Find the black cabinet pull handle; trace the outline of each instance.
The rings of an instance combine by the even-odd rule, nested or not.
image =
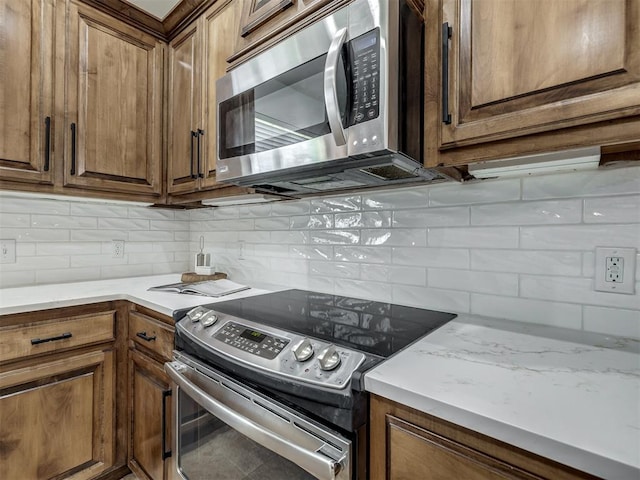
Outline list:
[[[195,172],[194,167],[195,163],[194,156],[194,138],[198,135],[195,131],[190,131],[190,177],[193,179],[199,178]]]
[[[76,172],[76,124],[71,122],[71,167],[70,174],[75,176]]]
[[[166,401],[167,397],[172,396],[172,390],[169,389],[162,392],[162,446],[162,459],[164,460],[172,456],[172,450],[167,451],[166,449],[167,437],[166,439],[167,414]]]
[[[61,333],[63,334],[56,336],[42,339],[38,338],[31,339],[31,344],[34,345],[50,342],[60,340],[67,339],[72,337],[72,333],[68,332],[64,333]]]
[[[202,159],[201,152],[201,136],[203,136],[205,132],[201,129],[198,129],[197,132],[198,137],[197,138],[197,173],[199,178],[203,178],[204,176],[201,169],[201,163]]]
[[[154,341],[156,340],[156,336],[147,336],[146,330],[141,332],[138,332],[137,331],[136,336],[148,342]]]
[[[442,26],[442,121],[446,124],[451,124],[451,116],[449,112],[449,40],[452,36],[452,27],[449,26],[448,22],[445,22]]]
[[[45,160],[43,169],[45,172],[49,171],[50,165],[50,152],[51,130],[51,117],[47,116],[45,119],[45,156],[44,160]]]

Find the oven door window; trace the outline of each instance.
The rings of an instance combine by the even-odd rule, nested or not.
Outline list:
[[[327,54],[325,54],[301,65],[261,84],[248,91],[220,103],[219,110],[219,158],[228,158],[257,153],[307,141],[330,133],[324,98],[324,71]],[[337,96],[344,126],[346,126],[348,90],[345,56],[343,48],[342,65],[346,68],[338,69],[337,88]]]
[[[274,453],[231,428],[197,404],[180,389],[179,393],[178,430],[178,470],[186,480],[208,480],[212,479],[223,480],[312,480],[314,477],[296,465]]]

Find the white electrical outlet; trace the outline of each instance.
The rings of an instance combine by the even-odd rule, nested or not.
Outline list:
[[[112,257],[115,258],[123,258],[124,256],[124,247],[125,241],[123,240],[112,240]]]
[[[15,239],[0,239],[0,263],[5,264],[16,263],[16,243]]]
[[[636,248],[622,248],[596,247],[595,254],[595,290],[616,293],[635,294],[635,284]]]

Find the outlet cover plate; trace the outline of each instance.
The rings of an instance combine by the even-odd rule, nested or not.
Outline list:
[[[0,264],[9,264],[16,263],[16,239],[0,239]]]
[[[635,287],[636,248],[610,247],[596,247],[595,252],[595,290],[614,293],[635,294]]]

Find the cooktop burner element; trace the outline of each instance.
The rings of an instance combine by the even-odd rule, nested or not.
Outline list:
[[[278,328],[322,340],[351,349],[387,358],[428,333],[438,328],[454,318],[455,314],[328,294],[294,289],[210,304],[207,308],[261,324]],[[308,354],[308,345],[296,345],[293,350],[296,357]]]

